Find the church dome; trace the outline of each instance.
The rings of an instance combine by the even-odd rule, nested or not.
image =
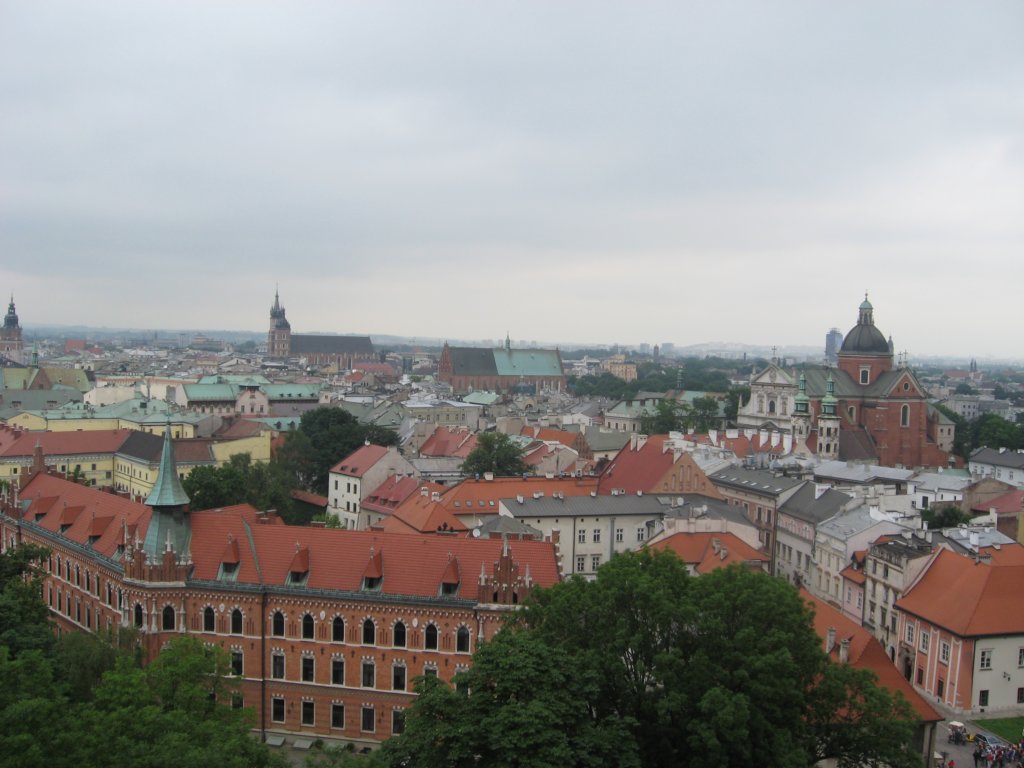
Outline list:
[[[887,355],[891,354],[889,343],[873,322],[873,307],[866,297],[859,307],[859,315],[858,322],[846,335],[840,350],[840,354],[856,355]]]

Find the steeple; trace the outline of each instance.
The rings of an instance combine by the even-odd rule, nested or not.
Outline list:
[[[511,349],[511,345],[510,338],[508,330],[506,334],[505,345],[505,350],[508,351]]]
[[[837,414],[837,400],[834,395],[834,379],[830,370],[826,383],[826,395],[822,398],[821,405],[821,415],[827,417],[835,417]]]
[[[19,328],[19,319],[16,311],[13,293],[11,295],[7,313],[4,320],[4,328],[9,329]]]
[[[173,507],[184,506],[189,503],[189,498],[182,486],[178,475],[173,450],[170,419],[169,414],[164,433],[164,438],[158,476],[152,491],[146,499],[145,504],[151,507]]]
[[[149,563],[168,562],[165,558],[170,557],[180,564],[187,560],[190,546],[191,532],[188,508],[189,498],[179,480],[173,453],[170,419],[168,415],[157,480],[145,503],[153,510],[147,530],[143,547]]]
[[[873,318],[873,307],[868,298],[868,294],[866,290],[864,299],[859,308],[859,312],[858,325],[874,325]]]

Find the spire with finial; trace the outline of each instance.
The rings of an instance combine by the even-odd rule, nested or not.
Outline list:
[[[157,479],[151,492],[144,503],[151,507],[183,507],[189,503],[189,498],[182,486],[178,474],[174,457],[170,417],[168,412],[165,428],[163,445]]]
[[[508,351],[511,349],[511,345],[509,332],[507,330],[506,334],[505,345],[505,350]]]

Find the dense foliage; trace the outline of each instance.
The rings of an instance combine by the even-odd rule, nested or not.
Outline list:
[[[525,462],[522,447],[504,433],[490,432],[482,432],[477,435],[477,446],[469,453],[461,466],[462,472],[469,476],[482,475],[487,472],[491,472],[496,476],[511,476],[524,474],[531,470]]]
[[[714,357],[704,358],[689,358],[659,363],[642,363],[637,366],[637,379],[632,382],[626,382],[606,372],[595,376],[569,377],[568,382],[571,391],[578,396],[604,397],[615,400],[628,399],[636,396],[638,392],[665,392],[671,389],[725,393],[730,389],[730,376],[737,375],[736,362]]]
[[[147,669],[139,666],[132,629],[112,639],[73,632],[54,640],[34,569],[49,552],[37,546],[22,546],[0,555],[0,587],[4,604],[0,614],[0,764],[28,768],[94,767],[145,768],[164,766],[250,768],[284,765],[251,735],[252,711],[231,706],[235,684],[226,652],[189,637],[176,638]]]
[[[1019,419],[1014,423],[994,414],[983,414],[971,420],[966,420],[941,403],[934,406],[955,423],[955,431],[953,453],[966,461],[975,450],[981,447],[1000,448],[1015,450],[1024,448],[1024,421]]]
[[[387,742],[383,751],[390,765],[445,766],[707,766],[808,766],[830,757],[842,765],[884,765],[901,768],[920,764],[910,745],[912,730],[910,705],[876,685],[870,673],[832,663],[823,652],[806,604],[786,582],[735,567],[693,579],[673,553],[618,555],[599,571],[596,581],[572,580],[540,592],[515,622],[477,650],[471,670],[457,676],[454,689],[432,678],[418,681],[420,696],[408,713],[406,733]]]

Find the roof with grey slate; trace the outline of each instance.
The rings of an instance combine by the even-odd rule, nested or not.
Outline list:
[[[375,352],[371,339],[367,336],[292,334],[290,338],[290,351],[292,355],[307,354],[318,354],[371,355]]]
[[[779,512],[815,525],[829,519],[841,511],[845,505],[851,501],[852,497],[835,489],[827,489],[821,495],[816,497],[817,489],[814,484],[809,483],[800,489],[779,508]]]
[[[974,451],[970,456],[970,461],[973,462],[1008,468],[1019,469],[1024,469],[1024,452],[1009,450],[999,451],[1001,450],[986,447],[982,447]]]
[[[730,487],[739,490],[746,490],[763,495],[770,495],[775,496],[795,487],[806,481],[801,479],[787,476],[767,470],[752,470],[734,466],[710,475],[709,478],[714,485]]]

